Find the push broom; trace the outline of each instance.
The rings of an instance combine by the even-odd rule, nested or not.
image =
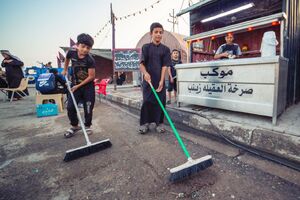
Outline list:
[[[170,173],[171,173],[169,180],[173,182],[178,181],[201,171],[213,165],[212,157],[211,155],[207,155],[203,157],[196,159],[192,159],[183,142],[172,121],[162,103],[160,99],[151,82],[149,82],[151,89],[155,96],[168,121],[178,142],[180,145],[187,159],[187,162],[179,166],[170,169]]]
[[[88,135],[86,131],[85,126],[82,119],[73,93],[71,90],[70,84],[68,79],[66,75],[65,79],[66,78],[67,87],[71,96],[80,124],[84,134],[87,145],[83,146],[73,149],[67,150],[64,159],[65,163],[66,162],[85,156],[89,155],[96,152],[103,150],[112,146],[112,145],[109,139],[106,139],[95,143],[91,143],[89,139]]]

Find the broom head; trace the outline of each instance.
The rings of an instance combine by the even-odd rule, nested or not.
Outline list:
[[[80,147],[66,151],[66,156],[65,154],[64,161],[67,162],[76,159],[80,157],[86,156],[99,151],[103,150],[112,146],[112,144],[109,139],[107,139],[101,141]]]
[[[170,173],[171,173],[169,180],[172,182],[175,182],[183,179],[207,168],[213,165],[212,157],[211,155],[207,155],[198,159],[190,159],[185,163],[179,166],[170,169]]]

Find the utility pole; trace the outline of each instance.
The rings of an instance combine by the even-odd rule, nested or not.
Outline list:
[[[172,20],[167,19],[169,20],[167,21],[173,24],[173,28],[172,32],[175,32],[175,25],[178,24],[177,18],[175,14],[174,9],[173,10],[172,15],[170,12],[169,15],[172,19]]]
[[[111,15],[112,32],[112,53],[113,69],[113,78],[114,86],[114,90],[115,92],[117,88],[116,85],[117,78],[116,75],[115,70],[113,53],[115,48],[115,16],[113,12],[112,5],[112,3],[110,3]]]

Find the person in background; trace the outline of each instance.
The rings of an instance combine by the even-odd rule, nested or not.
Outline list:
[[[168,95],[169,101],[168,99],[167,104],[171,104],[171,93],[174,89],[175,104],[176,102],[177,84],[177,80],[176,75],[177,77],[175,66],[176,64],[180,64],[183,62],[180,59],[180,54],[179,50],[175,49],[174,48],[171,55],[172,63],[168,68],[169,79],[168,90]]]
[[[220,46],[217,50],[214,57],[216,59],[231,59],[239,57],[242,53],[240,48],[238,44],[234,43],[233,44],[234,37],[232,33],[228,33],[225,38],[226,42],[226,43]]]
[[[20,84],[22,79],[24,78],[24,74],[23,73],[22,68],[24,64],[19,58],[13,55],[7,50],[0,50],[1,53],[4,58],[4,59],[2,62],[1,66],[5,68],[6,74],[6,78],[8,85],[9,88],[18,88]],[[13,101],[19,100],[23,97],[22,96],[14,92]],[[8,92],[8,96],[9,100],[11,98],[12,92]],[[30,95],[29,94],[27,89],[23,91],[26,95]]]
[[[52,68],[52,62],[48,62],[45,66],[45,67],[50,68]]]
[[[49,71],[49,73],[50,73],[54,74],[55,78],[55,89],[54,89],[51,91],[45,92],[41,94],[61,94],[59,93],[63,94],[67,93],[66,82],[63,78],[63,77],[59,75],[57,69],[53,68],[52,67]]]
[[[125,72],[121,72],[117,80],[117,85],[123,85],[123,83],[124,83],[126,79],[126,75]]]

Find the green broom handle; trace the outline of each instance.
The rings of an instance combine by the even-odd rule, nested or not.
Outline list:
[[[191,157],[184,144],[182,140],[173,123],[167,112],[162,103],[160,99],[151,82],[149,83],[152,90],[158,102],[166,117],[171,127],[176,138],[177,138],[178,142],[180,145],[184,153],[189,160]]]

